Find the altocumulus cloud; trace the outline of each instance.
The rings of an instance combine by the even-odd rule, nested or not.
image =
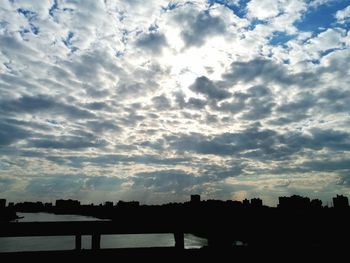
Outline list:
[[[344,1],[226,1],[205,0],[187,1],[149,0],[146,5],[141,1],[88,0],[84,1],[0,1],[0,195],[14,201],[27,199],[78,198],[85,202],[99,202],[108,199],[138,199],[142,202],[155,203],[187,200],[189,193],[201,193],[204,198],[238,198],[260,196],[269,204],[274,204],[278,195],[298,193],[327,200],[333,195],[348,192],[350,184],[349,174],[350,128],[349,115],[350,95],[348,87],[350,80],[349,4]]]

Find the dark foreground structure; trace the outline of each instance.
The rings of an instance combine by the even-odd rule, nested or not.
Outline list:
[[[107,258],[129,261],[137,260],[159,262],[206,260],[214,262],[228,262],[244,259],[275,260],[281,262],[292,260],[296,262],[304,260],[328,259],[333,261],[348,256],[350,245],[350,211],[347,202],[341,200],[335,208],[323,208],[319,202],[313,202],[301,197],[296,196],[289,198],[281,197],[279,207],[275,208],[266,207],[257,199],[252,202],[245,202],[201,201],[195,196],[191,202],[183,204],[172,204],[161,206],[144,206],[123,204],[119,207],[108,206],[95,209],[89,211],[112,220],[102,221],[21,223],[15,222],[4,222],[0,224],[0,237],[37,236],[75,236],[75,250],[66,251],[0,253],[0,258],[12,261],[23,258],[27,260],[31,259],[50,260],[54,259],[69,260],[76,258],[80,260],[99,260]],[[175,241],[175,248],[154,248],[100,249],[101,235],[120,234],[150,234],[153,233],[173,233]],[[184,233],[191,233],[208,239],[208,246],[198,249],[184,249]],[[88,235],[92,237],[91,249],[81,249],[81,235]]]

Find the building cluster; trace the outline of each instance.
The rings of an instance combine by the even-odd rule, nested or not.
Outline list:
[[[61,210],[75,210],[81,208],[93,207],[112,208],[135,208],[140,206],[139,201],[119,201],[115,203],[111,201],[107,201],[103,204],[96,205],[92,204],[87,205],[83,205],[77,200],[67,199],[69,200],[57,199],[54,206],[52,203],[32,202],[26,202],[16,203],[10,202],[6,207],[6,199],[0,199],[0,209],[9,208],[13,208],[18,211],[38,211]],[[222,206],[222,205],[234,207],[242,207],[259,208],[264,207],[261,198],[244,199],[243,201],[229,200],[225,201],[215,200],[209,200],[201,201],[201,195],[195,194],[190,196],[190,202],[187,204],[196,205],[204,204],[214,206]],[[293,195],[288,197],[285,196],[279,197],[279,202],[277,207],[281,209],[297,209],[322,208],[323,206],[321,200],[317,199],[310,200],[310,198],[297,195]],[[349,208],[349,202],[347,197],[342,195],[338,195],[333,198],[333,205],[334,209]]]
[[[307,197],[303,197],[298,195],[293,195],[289,197],[282,196],[284,197],[279,197],[279,203],[277,207],[283,209],[287,208],[288,209],[295,209],[322,208],[322,201],[318,199],[315,199],[311,200]],[[348,198],[345,196],[341,195],[337,195],[337,196],[333,198],[333,206],[335,209],[348,208],[349,206]]]

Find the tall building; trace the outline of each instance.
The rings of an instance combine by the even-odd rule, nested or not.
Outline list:
[[[349,207],[349,205],[348,198],[342,195],[337,195],[337,196],[333,198],[333,204],[334,208],[345,208]]]
[[[252,207],[256,208],[264,206],[263,205],[262,199],[258,198],[252,198],[250,201]]]
[[[63,209],[72,209],[79,208],[80,206],[80,201],[76,200],[68,199],[69,200],[65,200],[59,199],[61,200],[56,200],[56,204],[55,202],[56,208]]]
[[[201,200],[200,195],[196,194],[195,195],[191,195],[191,203],[199,203]]]
[[[279,208],[294,209],[306,209],[310,207],[310,199],[307,197],[303,197],[298,195],[294,195],[290,197],[279,197],[279,202],[278,206]]]
[[[250,206],[250,201],[247,199],[245,199],[242,201],[243,205],[243,206],[248,207]]]
[[[322,201],[318,199],[315,199],[311,200],[311,204],[310,202],[311,208],[322,208]]]
[[[6,199],[0,199],[0,208],[5,208],[6,206]]]

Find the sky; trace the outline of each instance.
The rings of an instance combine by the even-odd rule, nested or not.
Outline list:
[[[125,200],[138,200],[145,205],[188,201],[191,194],[200,194],[203,199],[239,200],[260,197],[267,205],[276,205],[279,196],[296,194],[320,199],[327,205],[336,194],[350,195],[350,0],[198,0],[192,1],[144,0],[51,0],[44,1],[0,0],[0,197],[16,202],[28,200],[49,202],[59,198],[80,199],[82,203]]]

